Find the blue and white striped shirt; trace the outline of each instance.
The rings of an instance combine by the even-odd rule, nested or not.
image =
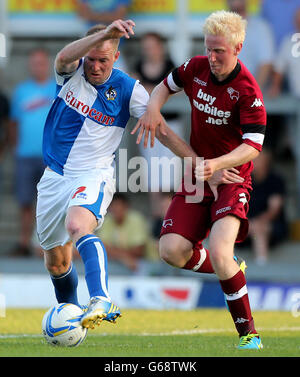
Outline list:
[[[76,71],[71,74],[60,75],[56,73],[57,87],[56,97],[49,112],[45,125],[43,140],[43,154],[46,165],[56,172],[61,175],[77,176],[91,169],[109,167],[114,160],[114,153],[119,146],[123,133],[130,117],[139,118],[145,112],[149,97],[144,87],[137,81],[118,69],[113,69],[109,78],[102,85],[94,86],[86,80],[83,67],[84,59],[82,59]]]

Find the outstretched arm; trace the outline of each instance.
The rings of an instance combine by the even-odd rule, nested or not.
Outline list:
[[[130,38],[130,34],[134,35],[133,28],[136,24],[130,20],[125,21],[121,20],[116,20],[111,24],[104,29],[96,33],[80,39],[71,43],[67,45],[57,54],[55,62],[55,68],[58,73],[69,73],[73,72],[77,69],[80,59],[87,54],[89,50],[96,46],[96,45],[109,39],[117,39],[123,37]]]

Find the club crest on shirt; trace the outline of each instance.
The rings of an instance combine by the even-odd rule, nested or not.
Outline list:
[[[115,89],[111,86],[105,93],[107,100],[115,100],[115,99],[117,95],[117,93]]]
[[[231,99],[233,100],[234,99],[239,100],[239,92],[231,87],[228,87],[227,90],[228,94],[229,94]]]

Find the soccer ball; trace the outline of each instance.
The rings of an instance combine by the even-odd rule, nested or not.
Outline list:
[[[71,347],[77,346],[82,343],[85,338],[87,334],[87,329],[82,327],[80,323],[81,316],[83,315],[82,309],[78,306],[73,304],[67,303],[60,303],[50,308],[45,314],[42,321],[42,331],[45,338],[48,343],[54,346]]]

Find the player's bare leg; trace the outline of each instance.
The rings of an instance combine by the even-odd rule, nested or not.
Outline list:
[[[97,221],[95,215],[87,209],[83,207],[77,206],[71,206],[68,210],[65,222],[65,226],[74,244],[82,237],[93,232],[97,225]]]
[[[210,274],[215,273],[210,258],[210,254],[209,250],[203,247],[200,242],[193,246],[192,242],[180,235],[175,233],[169,233],[161,236],[159,243],[159,251],[161,259],[172,266],[200,273],[206,273]],[[235,264],[245,273],[246,265],[244,260],[238,257],[234,257]]]
[[[72,261],[72,243],[70,240],[66,245],[62,246],[58,246],[53,248],[49,250],[44,250],[44,260],[45,266],[49,272],[53,276],[58,276],[66,273],[69,268]]]
[[[209,247],[211,259],[212,264],[217,275],[220,280],[225,280],[230,278],[240,271],[238,266],[233,259],[234,255],[234,244],[237,237],[240,225],[240,220],[233,216],[227,216],[215,222],[212,227],[209,240]]]
[[[183,268],[184,266],[191,257],[193,252],[192,250],[193,246],[191,242],[185,238],[180,235],[173,233],[163,235],[160,239],[159,244],[159,249],[160,257],[167,263],[175,267]]]
[[[193,246],[192,242],[180,235],[175,233],[168,233],[163,235],[160,239],[159,246],[160,258],[172,266],[176,267],[203,273],[214,273],[214,271],[210,261],[209,252],[207,249],[203,248],[200,243]]]

